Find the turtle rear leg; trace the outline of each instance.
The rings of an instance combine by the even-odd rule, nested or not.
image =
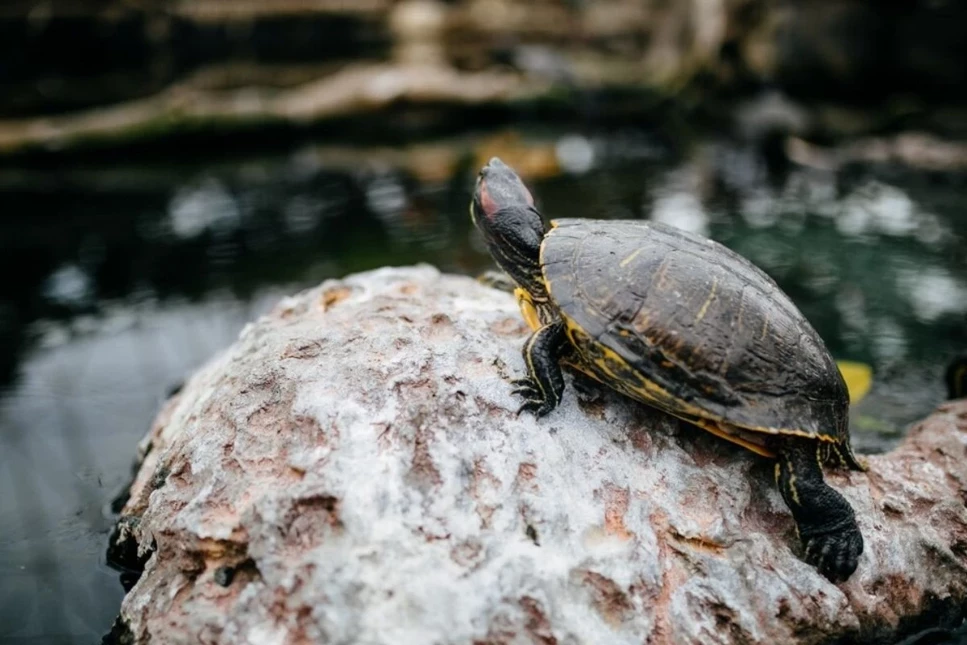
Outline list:
[[[539,417],[544,416],[555,408],[560,402],[564,388],[563,372],[560,366],[560,358],[567,341],[563,322],[559,321],[541,327],[530,336],[523,349],[523,355],[529,376],[513,381],[515,388],[514,393],[524,396],[526,400],[517,413],[526,411],[533,412]]]
[[[776,467],[776,478],[779,489],[796,522],[799,536],[805,551],[805,559],[833,582],[845,581],[857,568],[859,556],[863,551],[863,540],[852,508],[843,496],[825,483],[821,467],[818,441],[788,438],[788,445],[778,452]]]
[[[838,445],[837,444],[823,442],[819,450],[826,451],[837,457],[837,463],[841,468],[865,472],[869,469],[865,459],[856,456],[848,442]]]

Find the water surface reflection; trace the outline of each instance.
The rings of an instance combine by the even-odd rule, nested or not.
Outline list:
[[[230,343],[244,323],[284,294],[329,277],[388,264],[431,262],[448,271],[476,273],[490,262],[468,220],[467,205],[476,167],[497,153],[527,177],[544,212],[551,217],[651,218],[712,236],[760,264],[793,297],[838,357],[871,363],[877,377],[872,392],[854,412],[854,442],[860,450],[884,450],[897,441],[908,423],[928,413],[943,397],[940,375],[947,358],[967,347],[967,227],[963,177],[855,166],[838,172],[793,167],[776,175],[753,149],[728,142],[708,142],[687,151],[673,149],[643,131],[611,133],[549,133],[526,141],[508,133],[389,149],[344,149],[308,146],[285,156],[193,165],[176,164],[58,169],[0,169],[4,209],[0,237],[15,275],[0,287],[0,526],[0,637],[40,643],[94,640],[107,631],[122,593],[115,575],[102,565],[110,499],[126,478],[136,446],[167,389],[214,352]]]

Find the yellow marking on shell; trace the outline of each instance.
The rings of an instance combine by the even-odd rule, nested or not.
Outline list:
[[[668,391],[639,373],[615,352],[606,346],[597,344],[602,356],[589,361],[599,370],[599,375],[589,374],[595,379],[631,398],[658,408],[718,436],[763,456],[774,458],[775,452],[721,429],[720,425],[735,429],[737,433],[750,432],[777,435],[790,435],[816,439],[830,443],[840,443],[837,438],[829,435],[811,433],[800,429],[751,426],[742,426],[724,423],[708,411],[671,395]],[[574,346],[579,348],[583,329],[571,318],[561,312],[568,336]],[[607,363],[621,365],[625,371],[621,374],[616,374]],[[636,377],[635,383],[627,382],[630,374]],[[585,373],[589,370],[578,368]]]
[[[638,248],[620,262],[619,265],[622,268],[624,268],[634,260],[641,251],[642,249]]]
[[[709,296],[705,302],[700,309],[696,317],[695,322],[701,321],[705,315],[711,303],[714,299],[716,294],[718,278],[714,278],[713,281]]]
[[[690,419],[683,417],[679,417],[716,436],[736,444],[761,456],[769,458],[776,458],[776,453],[763,446],[747,440],[735,434],[728,432],[721,424],[703,419]]]
[[[652,283],[657,289],[662,290],[665,288],[665,279],[668,268],[668,257],[666,256],[661,262],[655,272]]]
[[[777,488],[780,486],[781,478],[781,468],[780,464],[777,460],[774,466],[774,477]]]
[[[736,314],[735,323],[735,329],[736,333],[741,333],[743,326],[743,322],[745,302],[744,296],[745,292],[744,289],[740,292],[740,296],[738,300],[738,309]]]
[[[631,322],[633,327],[639,334],[645,334],[649,331],[650,317],[646,314],[639,312],[635,319]]]
[[[526,323],[534,332],[542,327],[540,318],[531,296],[524,288],[517,287],[514,292],[519,308]]]
[[[739,433],[748,432],[778,435],[789,435],[817,439],[823,442],[837,444],[840,440],[830,435],[816,434],[797,429],[750,426],[741,426],[723,423],[707,411],[673,396],[659,385],[645,378],[616,353],[600,343],[599,348],[606,360],[588,361],[586,356],[580,356],[581,361],[563,360],[564,364],[633,399],[657,408],[726,440],[767,458],[776,458],[776,453],[765,447],[742,438]],[[563,312],[559,311],[568,338],[575,349],[580,347],[580,336],[586,335],[580,326]],[[540,246],[540,262],[544,284],[550,285],[543,259],[547,236]],[[625,374],[616,374],[606,365],[609,360],[625,367]],[[636,374],[638,383],[627,383],[627,374]],[[664,260],[657,271],[662,277],[666,268]],[[591,361],[602,373],[596,373],[589,365]],[[550,220],[550,228],[556,228],[558,224],[556,220]],[[636,331],[642,332],[640,319],[635,326]],[[722,428],[734,428],[734,434]],[[527,302],[534,308],[528,293]],[[674,402],[674,409],[667,402]],[[648,317],[641,317],[646,323]]]
[[[744,295],[745,291],[743,289],[738,299],[738,307],[734,323],[734,328],[732,332],[732,337],[741,337],[743,327],[744,305]],[[719,369],[719,375],[726,378],[730,364],[728,360],[728,355],[731,354],[731,344],[729,350]]]
[[[762,330],[760,335],[760,339],[765,339],[768,332],[769,322],[767,317],[763,319],[763,323]]]
[[[592,371],[586,366],[579,362],[573,361],[567,358],[561,360],[561,364],[576,370],[580,372],[584,375],[596,381],[597,382],[607,386],[607,383],[604,383],[599,376]]]

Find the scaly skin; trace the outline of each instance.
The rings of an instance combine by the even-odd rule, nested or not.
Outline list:
[[[819,441],[810,439],[787,438],[776,462],[776,483],[797,524],[798,533],[804,548],[804,559],[834,582],[845,581],[856,569],[864,544],[853,510],[847,501],[836,491],[825,483],[818,455]]]
[[[530,412],[542,418],[560,404],[565,385],[561,363],[573,361],[578,353],[570,344],[561,318],[549,296],[540,268],[540,248],[546,229],[530,194],[517,175],[498,159],[494,158],[480,172],[471,208],[473,221],[482,234],[496,263],[525,293],[528,306],[533,308],[541,325],[528,339],[522,351],[528,375],[514,381],[514,392],[525,399],[518,413]],[[849,503],[837,492],[825,483],[821,467],[821,443],[818,439],[784,436],[776,440],[776,481],[784,500],[791,511],[804,549],[804,559],[835,583],[845,580],[856,570],[863,548],[863,539]]]
[[[523,350],[523,356],[528,369],[528,376],[514,381],[514,393],[522,395],[526,400],[517,413],[526,411],[532,412],[538,417],[544,416],[553,410],[560,402],[564,389],[564,381],[560,363],[561,352],[567,343],[563,322],[559,321],[542,327],[533,333],[525,344]]]

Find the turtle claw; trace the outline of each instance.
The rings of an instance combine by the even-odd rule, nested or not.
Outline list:
[[[551,402],[547,400],[537,381],[529,377],[511,380],[511,384],[516,386],[512,392],[517,395],[523,396],[526,400],[524,404],[516,411],[518,416],[524,412],[530,412],[535,414],[538,418],[543,416],[553,410],[554,406]]]
[[[805,560],[832,582],[836,583],[844,581],[849,578],[858,566],[858,560],[864,546],[862,536],[857,526],[854,524],[842,530],[818,535],[805,540]]]
[[[517,416],[520,416],[524,412],[530,412],[539,418],[544,416],[550,412],[553,408],[548,402],[534,399],[529,399],[517,410]]]
[[[534,379],[526,378],[511,380],[512,385],[516,386],[512,391],[513,394],[521,395],[529,400],[542,398],[542,393]]]
[[[518,387],[511,392],[516,395],[523,396],[524,398],[529,400],[534,399],[540,399],[540,392],[533,388],[527,387]]]
[[[509,380],[514,387],[513,393],[522,397],[525,401],[517,412],[518,416],[524,412],[531,412],[539,418],[551,412],[560,402],[564,387],[564,379],[559,362],[562,349],[567,342],[563,321],[559,321],[542,327],[533,333],[523,347],[523,356],[527,371],[525,377]]]

